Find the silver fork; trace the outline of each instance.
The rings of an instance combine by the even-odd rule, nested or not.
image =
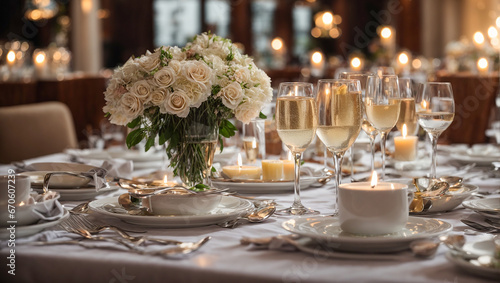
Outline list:
[[[61,224],[66,224],[71,227],[77,229],[83,229],[87,230],[91,234],[97,234],[105,230],[109,229],[117,232],[119,236],[128,241],[137,245],[140,245],[148,240],[154,242],[167,245],[171,244],[176,245],[180,245],[184,242],[168,239],[148,238],[144,236],[135,237],[130,235],[122,229],[118,227],[109,225],[99,225],[88,220],[84,215],[78,214],[73,214],[66,220]]]

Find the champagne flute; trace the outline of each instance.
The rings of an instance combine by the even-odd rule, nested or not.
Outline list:
[[[366,112],[363,104],[363,119],[361,127],[364,132],[366,133],[369,138],[370,142],[371,154],[371,171],[373,172],[375,169],[375,140],[378,133],[366,116]],[[340,79],[352,79],[359,80],[361,88],[363,102],[365,99],[366,87],[368,76],[372,76],[376,74],[369,72],[365,73],[357,72],[342,72],[339,76]],[[351,163],[351,168],[353,166]]]
[[[313,95],[313,86],[311,83],[297,82],[280,83],[278,96],[276,104],[276,118],[277,131],[283,143],[287,146],[294,156],[294,201],[291,207],[280,211],[284,213],[295,215],[313,214],[317,214],[320,212],[305,207],[301,202],[300,195],[300,167],[302,154],[314,138],[317,125],[317,115],[316,104]]]
[[[418,124],[415,105],[415,93],[413,90],[413,85],[411,79],[407,78],[399,78],[400,96],[401,96],[400,103],[400,112],[398,120],[396,124],[397,129],[402,133],[402,128],[404,124],[406,124],[408,136],[415,136],[418,131]]]
[[[377,76],[368,76],[365,102],[366,112],[368,119],[381,135],[381,140],[380,142],[382,154],[382,169],[381,180],[384,180],[385,176],[385,149],[387,137],[388,134],[395,125],[399,117],[400,107],[400,94],[398,81],[398,77],[395,75],[387,75]]]
[[[440,134],[446,129],[447,129],[454,119],[455,108],[453,94],[451,84],[447,82],[429,82],[424,85],[422,92],[417,95],[416,104],[416,109],[419,123],[428,134],[432,144],[432,149],[431,178],[436,178],[436,164],[437,142]]]
[[[356,139],[361,129],[362,117],[362,102],[360,82],[357,80],[329,80],[323,79],[318,81],[318,88],[316,97],[318,112],[318,126],[316,132],[319,138],[333,155],[336,182],[335,184],[336,198],[334,210],[335,215],[338,211],[338,188],[340,184],[341,167],[344,154],[352,145]]]

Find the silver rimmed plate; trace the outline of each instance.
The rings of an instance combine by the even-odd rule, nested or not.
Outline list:
[[[472,200],[468,200],[463,202],[462,205],[467,208],[473,210],[478,213],[486,217],[500,219],[500,198],[496,198],[476,199]]]
[[[119,189],[119,186],[111,186],[107,188],[103,188],[98,191],[96,191],[95,187],[70,188],[50,188],[50,190],[56,192],[60,194],[60,201],[76,201],[87,200],[92,199],[99,195],[110,193]],[[39,187],[33,187],[33,190],[40,193],[44,191]]]
[[[222,179],[213,179],[212,184],[219,188],[226,188],[232,191],[239,193],[256,193],[260,194],[267,193],[293,193],[294,181],[273,181],[251,180],[244,180]],[[301,189],[306,189],[314,183],[318,181],[321,177],[300,177],[300,185]]]
[[[459,268],[468,272],[482,277],[486,277],[496,279],[500,278],[500,269],[497,269],[490,267],[478,265],[475,260],[467,259],[463,258],[460,254],[449,252],[445,255],[447,259],[454,264]],[[466,251],[480,256],[484,255],[493,256],[495,246],[493,240],[487,240],[471,243],[466,243],[463,248]]]
[[[282,224],[283,228],[293,233],[312,238],[319,241],[327,243],[330,248],[343,251],[368,253],[372,252],[377,253],[395,252],[408,249],[410,242],[419,239],[434,237],[452,230],[452,225],[442,220],[416,217],[409,217],[406,227],[399,232],[385,235],[357,235],[343,232],[340,226],[338,217],[321,216],[316,217],[307,217],[292,219],[287,221]]]
[[[237,217],[251,210],[254,206],[249,200],[228,196],[222,196],[221,201],[216,209],[207,214],[193,215],[156,215],[152,216],[132,215],[127,214],[125,210],[119,205],[118,198],[113,197],[92,201],[88,206],[94,211],[101,214],[118,218],[126,222],[138,225],[161,228],[182,228],[204,226],[220,223]]]
[[[16,226],[15,230],[16,238],[18,238],[30,236],[35,234],[47,228],[49,228],[55,226],[64,220],[69,216],[69,211],[65,209],[63,216],[57,220],[52,221],[48,221],[40,223],[22,226]],[[4,229],[0,229],[0,239],[8,239],[10,236],[10,231],[5,228],[9,227],[1,227]]]

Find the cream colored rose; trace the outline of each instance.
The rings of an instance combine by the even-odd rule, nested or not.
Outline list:
[[[134,95],[140,99],[142,103],[146,103],[150,101],[151,87],[150,82],[146,80],[140,80],[133,84],[129,91],[130,93]]]
[[[151,97],[151,103],[154,105],[159,106],[163,104],[165,100],[168,93],[168,89],[166,88],[157,88],[156,90],[152,92]]]
[[[181,67],[182,69],[181,63],[177,60],[172,60],[168,63],[168,67],[169,67],[174,70],[175,74],[178,75],[181,71]]]
[[[121,75],[122,79],[128,82],[135,80],[141,75],[139,73],[140,65],[132,59],[130,59],[122,66],[121,71]]]
[[[182,61],[186,59],[187,58],[186,53],[182,51],[182,49],[176,46],[175,47],[171,47],[169,50],[170,53],[172,54],[173,60]]]
[[[234,78],[236,81],[240,83],[247,82],[250,80],[250,71],[246,68],[240,68],[235,71]]]
[[[147,52],[146,55],[142,56],[143,57],[138,58],[137,62],[143,70],[147,72],[151,72],[160,66],[160,52],[157,52],[153,53]]]
[[[174,69],[173,69],[169,67],[165,67],[160,70],[154,74],[154,76],[153,80],[157,86],[162,87],[166,87],[170,86],[175,82],[176,76]]]
[[[220,94],[223,104],[230,109],[236,109],[236,108],[242,100],[243,96],[242,97],[243,91],[239,83],[236,82],[232,82],[232,83],[221,89]]]
[[[187,61],[183,66],[183,73],[187,80],[200,84],[208,86],[212,77],[212,73],[210,68],[206,63],[199,61]]]
[[[182,118],[186,117],[189,113],[190,105],[191,102],[189,97],[184,90],[176,89],[174,92],[167,94],[165,101],[159,111],[165,110],[165,113],[176,115]]]
[[[235,110],[235,118],[246,124],[248,123],[254,118],[258,116],[260,111],[263,105],[257,102],[247,101],[238,106]]]
[[[135,95],[129,92],[123,95],[120,101],[120,107],[117,114],[120,113],[131,121],[143,113],[144,109],[144,106],[141,100]]]

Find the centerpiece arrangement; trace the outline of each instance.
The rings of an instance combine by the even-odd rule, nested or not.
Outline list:
[[[209,175],[216,146],[218,139],[223,149],[222,137],[229,138],[235,134],[236,128],[229,120],[234,117],[245,123],[258,116],[266,118],[260,111],[272,98],[272,90],[269,76],[255,65],[252,58],[242,54],[230,40],[208,33],[204,33],[197,36],[183,48],[167,46],[163,46],[136,58],[132,57],[122,66],[116,69],[105,92],[106,104],[103,109],[111,123],[128,126],[133,129],[127,136],[126,143],[129,148],[144,140],[146,152],[158,141],[160,145],[167,144],[166,150],[175,175],[180,177],[187,185],[192,186],[203,182]]]

